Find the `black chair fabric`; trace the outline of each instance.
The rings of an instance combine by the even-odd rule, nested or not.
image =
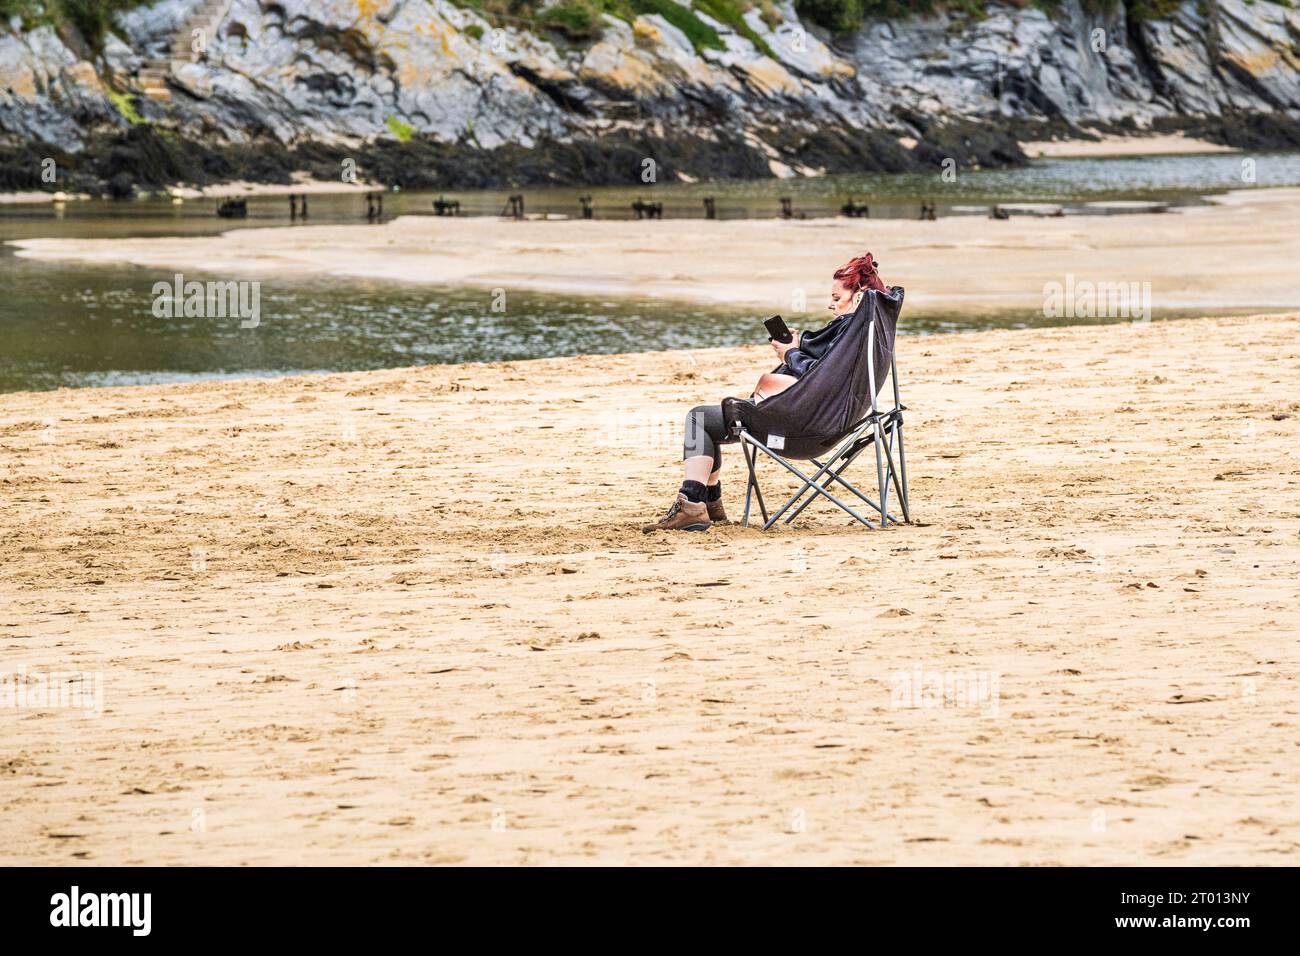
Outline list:
[[[804,460],[820,456],[834,448],[871,410],[870,371],[873,365],[877,390],[884,384],[891,367],[897,323],[904,296],[903,287],[893,287],[886,293],[868,291],[829,352],[788,389],[757,404],[747,399],[727,398],[721,403],[725,422],[735,434],[737,421],[756,439],[787,458]],[[872,317],[877,324],[872,365],[866,360]]]

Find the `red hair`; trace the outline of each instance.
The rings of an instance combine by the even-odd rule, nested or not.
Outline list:
[[[833,274],[833,278],[843,283],[851,293],[869,289],[886,293],[886,288],[878,274],[878,265],[870,252],[866,252],[852,259]]]

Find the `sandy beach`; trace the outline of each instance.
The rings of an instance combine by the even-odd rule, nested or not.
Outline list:
[[[640,535],[639,523],[662,512],[678,480],[680,418],[691,405],[746,390],[771,358],[765,347],[0,396],[0,577],[5,595],[0,672],[97,674],[98,706],[0,708],[9,744],[0,775],[0,860],[7,864],[267,864],[271,863],[1294,864],[1300,844],[1297,653],[1300,465],[1300,313],[900,339],[915,525],[868,532],[819,505],[803,524],[768,533],[729,526],[677,537]],[[897,694],[913,674],[918,685],[977,676],[996,692],[977,703]],[[1184,245],[1227,256],[1210,232],[1244,208],[1231,205],[1189,216]],[[960,270],[1005,254],[992,242],[970,257],[961,223],[937,228]],[[434,228],[452,246],[486,224],[400,221],[371,236]],[[891,276],[923,252],[879,241]],[[900,226],[873,222],[839,230],[847,246]],[[723,475],[727,508],[741,511],[736,454]],[[522,246],[556,226],[492,226]],[[1087,226],[1130,229],[1178,222],[1171,216]],[[753,275],[763,290],[777,283],[766,250]],[[1257,268],[1253,247],[1230,249],[1246,274]],[[285,261],[320,265],[295,244]],[[272,232],[239,233],[255,249]]]
[[[1077,139],[1066,139],[1047,141],[1029,141],[1021,143],[1022,150],[1032,158],[1108,158],[1165,155],[1194,155],[1239,152],[1236,148],[1186,136],[1183,132],[1136,137],[1105,134],[1095,140]]]
[[[0,192],[0,204],[21,205],[27,204],[84,201],[93,198],[87,193],[60,193],[31,190],[26,191]]]
[[[332,275],[518,290],[523,289],[597,295],[634,295],[751,305],[790,315],[802,300],[819,312],[833,268],[865,248],[875,249],[887,279],[910,289],[909,307],[961,311],[1043,308],[1045,285],[1067,281],[1149,283],[1152,310],[1274,310],[1300,307],[1296,262],[1300,260],[1300,187],[1238,191],[1213,198],[1213,204],[1157,214],[992,220],[976,216],[946,218],[939,221],[822,219],[818,220],[513,221],[490,218],[403,217],[382,225],[335,225],[237,229],[216,236],[119,239],[42,238],[16,242],[18,255],[135,265],[170,275],[175,271],[237,279]]]

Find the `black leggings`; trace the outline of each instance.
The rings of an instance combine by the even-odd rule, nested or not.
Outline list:
[[[707,456],[713,459],[712,473],[718,471],[721,466],[721,452],[720,445],[736,441],[728,435],[720,404],[696,406],[687,414],[685,421],[685,435],[683,451],[683,459],[699,456]]]

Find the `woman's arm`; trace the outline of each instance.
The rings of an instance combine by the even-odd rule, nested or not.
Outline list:
[[[791,347],[781,356],[785,365],[796,378],[801,377],[818,360],[798,347]]]
[[[843,323],[842,319],[837,318],[822,328],[814,332],[798,334],[790,345],[783,347],[786,351],[777,351],[788,370],[796,377],[802,377],[816,362],[822,358],[836,337]]]
[[[796,378],[800,377],[815,361],[815,357],[802,350],[801,346],[810,338],[797,330],[792,330],[792,341],[788,343],[782,343],[772,339],[771,344],[778,357],[790,374]]]

